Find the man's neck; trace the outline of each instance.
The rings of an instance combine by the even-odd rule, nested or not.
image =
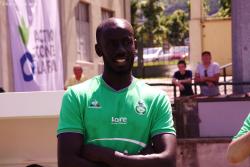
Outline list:
[[[122,74],[108,73],[104,71],[103,75],[102,76],[103,80],[112,88],[117,91],[123,89],[127,87],[131,84],[133,78],[132,77],[131,73],[127,74]]]
[[[75,76],[76,80],[79,81],[80,81],[81,77],[82,76]]]
[[[208,64],[204,64],[203,63],[204,67],[208,68],[209,67],[211,63],[206,63]]]
[[[186,73],[186,69],[185,71],[180,71],[180,74],[184,75]]]

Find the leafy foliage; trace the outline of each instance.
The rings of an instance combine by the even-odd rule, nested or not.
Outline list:
[[[166,20],[166,16],[164,14],[164,9],[165,9],[164,5],[161,1],[157,0],[146,0],[142,1],[136,0],[132,0],[131,3],[132,23],[134,27],[136,35],[137,38],[141,38],[143,41],[145,46],[149,47],[154,46],[158,46],[162,44],[164,39],[164,35],[162,34],[165,34],[167,30],[165,24]]]
[[[231,17],[231,0],[219,0],[218,2],[220,7],[219,12],[218,10],[217,16],[222,17]]]
[[[184,39],[188,37],[188,14],[183,11],[184,10],[179,10],[175,11],[172,15],[168,16],[165,15],[165,7],[164,3],[160,0],[131,0],[131,11],[132,19],[131,17],[132,24],[134,28],[137,40],[143,41],[144,48],[145,47],[163,46],[164,41],[168,41],[172,45],[184,45]]]
[[[166,25],[168,30],[167,33],[167,38],[169,43],[174,46],[179,46],[184,45],[184,40],[189,36],[188,21],[188,14],[181,10],[178,10],[174,12],[169,18]]]

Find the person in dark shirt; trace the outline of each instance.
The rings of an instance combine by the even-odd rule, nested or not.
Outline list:
[[[194,94],[193,92],[191,82],[192,84],[192,71],[188,70],[186,70],[186,62],[184,60],[180,60],[178,63],[178,68],[179,70],[175,72],[173,78],[172,83],[179,87],[180,92],[180,96],[190,96]]]

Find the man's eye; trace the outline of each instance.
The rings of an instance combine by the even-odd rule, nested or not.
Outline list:
[[[124,40],[124,45],[126,46],[130,46],[132,44],[132,40],[126,39],[128,40]]]

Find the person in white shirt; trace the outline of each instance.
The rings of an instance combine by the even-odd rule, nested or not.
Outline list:
[[[203,52],[202,53],[202,63],[200,64],[198,64],[195,74],[195,82],[199,84],[200,85],[201,95],[206,96],[216,96],[220,94],[219,91],[218,83],[220,74],[220,71],[219,64],[215,62],[212,62],[212,57],[210,52],[209,51],[205,51]]]

